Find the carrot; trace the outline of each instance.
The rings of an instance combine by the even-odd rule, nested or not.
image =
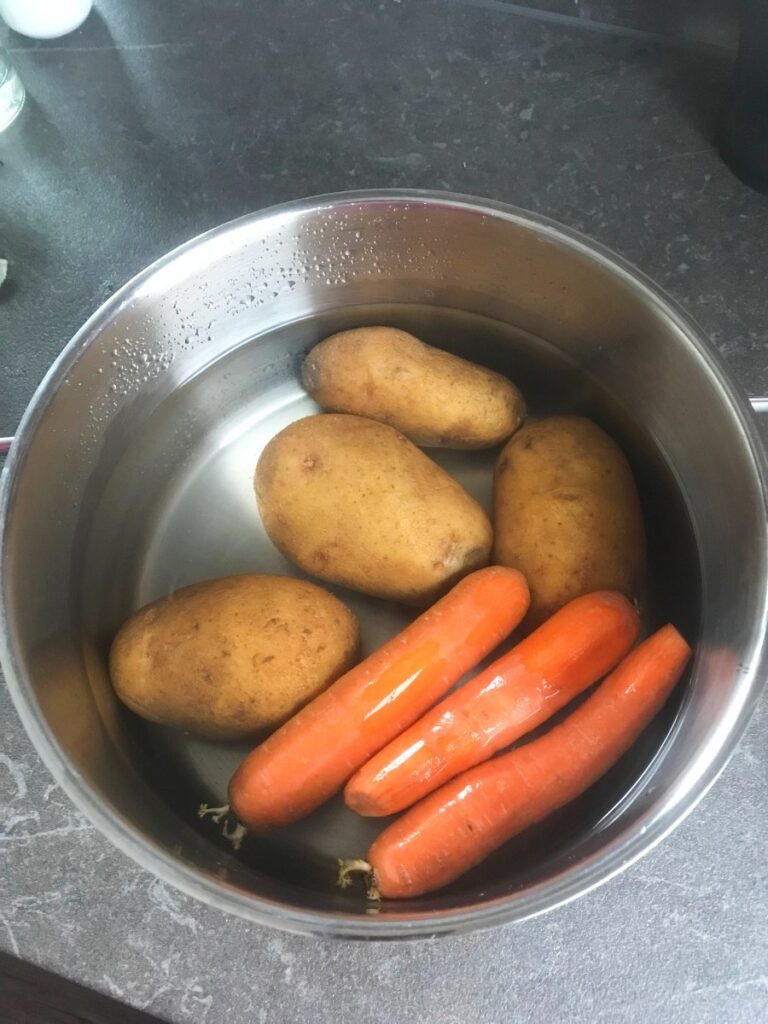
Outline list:
[[[639,616],[630,602],[618,592],[600,591],[574,599],[510,651],[431,710],[378,753],[352,776],[345,789],[345,803],[359,814],[369,816],[391,815],[411,805],[461,772],[485,760],[542,723],[615,666],[628,652],[639,636]]]
[[[529,602],[528,584],[518,571],[502,567],[489,567],[472,573],[398,635],[334,683],[249,754],[232,777],[229,789],[231,811],[248,828],[256,829],[291,823],[311,812],[340,789],[354,771],[440,698],[453,684],[510,633],[526,613]]]
[[[496,848],[581,794],[607,771],[633,743],[662,706],[680,677],[691,652],[686,642],[670,624],[653,635],[632,652],[576,711],[544,736],[460,775],[411,809],[381,833],[370,848],[368,862],[381,896],[395,898],[413,897],[443,887],[486,858]],[[340,884],[347,883],[348,866],[341,864]]]

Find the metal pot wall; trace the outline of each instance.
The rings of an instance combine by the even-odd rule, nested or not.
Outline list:
[[[2,484],[2,665],[16,705],[36,748],[66,792],[109,838],[150,871],[218,907],[278,927],[332,935],[398,937],[466,930],[539,914],[600,884],[654,845],[696,804],[725,764],[748,720],[766,672],[766,503],[764,459],[751,409],[693,323],[647,279],[601,247],[542,218],[490,202],[433,193],[371,192],[328,196],[268,210],[221,227],[181,247],[135,278],[97,312],[67,347],[35,394],[7,458]],[[144,723],[117,703],[108,681],[105,656],[117,625],[137,605],[194,580],[253,570],[293,572],[261,531],[251,489],[251,473],[263,443],[287,422],[313,409],[295,376],[302,353],[324,335],[347,326],[378,322],[396,325],[508,374],[524,389],[533,412],[584,411],[605,425],[628,451],[641,486],[649,535],[648,624],[672,619],[696,646],[691,671],[662,715],[614,769],[575,804],[508,846],[453,886],[428,898],[385,906],[371,916],[360,893],[341,892],[333,884],[336,855],[363,854],[376,827],[332,803],[302,824],[233,851],[211,822],[196,819],[197,804],[220,801],[243,748],[217,746]],[[407,621],[400,607],[343,593],[362,619],[366,645],[371,648]],[[443,453],[436,457],[483,500],[488,500],[493,453]]]

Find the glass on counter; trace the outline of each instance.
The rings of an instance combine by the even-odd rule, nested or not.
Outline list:
[[[0,45],[0,131],[4,130],[14,121],[22,109],[25,98],[25,89],[7,51]]]

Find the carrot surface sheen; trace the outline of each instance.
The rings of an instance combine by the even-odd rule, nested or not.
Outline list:
[[[382,832],[372,845],[368,856],[381,896],[392,898],[413,897],[441,888],[480,862],[505,842],[581,794],[598,779],[628,750],[665,702],[680,677],[691,653],[689,646],[673,626],[667,625],[636,648],[577,710],[542,737],[464,773],[424,799]]]
[[[621,661],[636,640],[641,626],[634,606],[620,593],[600,591],[574,599],[505,655],[445,699],[387,745],[351,777],[344,792],[348,807],[365,816],[391,815],[415,803],[459,773],[487,759],[552,716]]]
[[[311,812],[340,789],[352,773],[397,734],[413,722],[510,633],[525,615],[530,598],[526,579],[516,570],[495,566],[475,571],[456,584],[452,590],[399,634],[335,682],[248,755],[232,777],[229,790],[231,810],[247,828],[256,829],[288,824]]]

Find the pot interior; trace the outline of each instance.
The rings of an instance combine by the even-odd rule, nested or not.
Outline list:
[[[328,207],[308,208],[295,225],[276,215],[204,240],[152,271],[92,322],[28,427],[31,439],[8,493],[5,580],[10,642],[25,695],[57,754],[81,787],[102,804],[118,831],[145,842],[149,868],[155,854],[184,869],[188,889],[199,879],[236,899],[241,912],[318,912],[332,922],[364,920],[373,934],[388,919],[428,929],[435,916],[543,897],[575,870],[592,871],[596,855],[620,842],[665,802],[678,801],[702,774],[696,760],[715,743],[723,717],[746,704],[749,685],[737,667],[758,641],[755,608],[763,608],[751,554],[765,544],[761,496],[750,443],[707,357],[689,346],[680,327],[633,280],[581,246],[526,221],[507,221],[447,203],[430,208],[432,254],[452,245],[457,251],[439,264],[403,258],[404,236],[414,246],[424,231],[424,208],[394,200],[371,211],[352,203],[329,242],[318,226],[328,223]],[[207,742],[142,721],[115,699],[105,670],[109,645],[118,626],[135,608],[189,583],[232,573],[260,571],[302,575],[273,548],[260,523],[252,490],[253,470],[263,445],[288,422],[317,410],[299,385],[297,369],[308,347],[334,331],[364,324],[390,324],[509,376],[524,392],[532,416],[569,412],[590,415],[620,442],[634,467],[646,519],[649,572],[643,603],[646,631],[671,620],[697,649],[697,660],[660,716],[615,767],[579,800],[509,844],[452,886],[426,899],[387,905],[371,916],[361,891],[335,887],[336,857],[362,856],[385,822],[358,818],[337,798],[300,824],[246,841],[236,852],[211,820],[196,818],[198,805],[225,803],[227,780],[249,746]],[[402,628],[413,614],[403,607],[331,587],[360,617],[365,653]],[[496,451],[432,451],[428,453],[488,507]],[[338,235],[367,247],[353,270],[333,271]],[[301,278],[268,243],[279,235],[294,257],[320,263]],[[739,499],[739,530],[731,533],[725,516]],[[195,270],[212,267],[196,295]]]

